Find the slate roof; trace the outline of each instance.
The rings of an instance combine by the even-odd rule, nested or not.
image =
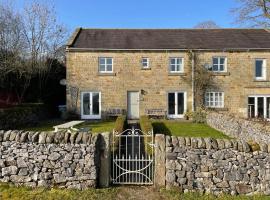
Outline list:
[[[270,31],[263,29],[78,29],[71,38],[70,42],[68,44],[69,48],[83,48],[100,50],[104,49],[123,50],[127,49],[130,50],[144,50],[151,49],[155,50],[164,49],[198,49],[213,50],[236,49],[270,49]]]

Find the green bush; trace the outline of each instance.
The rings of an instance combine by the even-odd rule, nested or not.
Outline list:
[[[124,131],[126,127],[126,115],[122,115],[118,116],[115,122],[114,131],[118,131],[116,132],[120,133]]]
[[[121,133],[126,129],[127,124],[126,115],[121,115],[119,116],[118,116],[115,122],[114,131],[120,134]],[[116,151],[119,145],[119,139],[121,138],[117,137],[114,137],[113,139],[114,147],[113,151]]]
[[[205,110],[201,109],[197,109],[199,110],[193,111],[191,117],[192,115],[192,121],[195,123],[206,123],[206,118],[207,114]]]
[[[46,110],[43,104],[23,104],[18,106],[9,108],[1,109],[0,110],[0,120],[1,118],[0,125],[0,129],[15,129],[30,126],[32,126],[36,124],[42,119],[46,118],[47,114]]]
[[[153,129],[152,123],[149,118],[148,116],[141,116],[139,122],[140,120],[140,126],[143,133],[146,134],[144,138],[144,144],[145,152],[148,154],[152,154],[153,148],[154,147],[150,145],[148,145],[152,143],[152,139],[151,135],[148,134],[152,133]]]
[[[140,120],[140,125],[141,129],[144,133],[148,133],[152,131],[153,129],[152,123],[151,122],[148,116],[141,116],[139,122]]]

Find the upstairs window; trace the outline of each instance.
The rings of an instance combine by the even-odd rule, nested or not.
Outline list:
[[[256,59],[255,62],[255,79],[258,80],[265,80],[266,78],[266,59]]]
[[[174,57],[176,58],[170,58],[170,64],[169,69],[170,73],[182,73],[184,71],[183,68],[183,58],[178,58]]]
[[[100,57],[99,60],[99,72],[102,73],[112,73],[113,71],[113,58],[107,57]]]
[[[226,72],[227,68],[227,61],[226,57],[213,57],[212,60],[212,67],[209,68],[210,71],[217,72]]]
[[[223,108],[224,106],[224,93],[222,92],[206,92],[205,97],[205,105],[206,107],[215,108]]]
[[[141,63],[142,63],[142,67],[143,69],[147,69],[150,68],[149,63],[149,58],[144,58],[146,57],[142,58]]]

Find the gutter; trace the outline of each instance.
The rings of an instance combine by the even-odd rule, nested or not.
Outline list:
[[[67,45],[66,51],[187,51],[190,49],[121,49],[103,48],[84,48],[70,47],[73,45]],[[193,51],[224,51],[222,52],[231,51],[244,51],[246,52],[254,50],[266,50],[270,51],[270,48],[226,48],[222,49],[193,49]],[[75,37],[72,41],[72,44],[76,38],[77,35],[78,35],[78,31],[77,34]],[[68,44],[70,44],[69,42]]]

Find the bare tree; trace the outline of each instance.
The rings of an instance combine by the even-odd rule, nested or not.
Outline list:
[[[270,26],[270,0],[235,0],[238,2],[239,6],[231,10],[236,17],[236,23],[242,25],[252,27],[262,27],[269,28]]]
[[[0,74],[1,72],[0,80],[1,86],[9,90],[14,90],[17,94],[18,101],[20,100],[29,84],[30,80],[29,74],[28,70],[24,67],[24,62],[22,62],[22,53],[24,49],[25,45],[23,36],[22,31],[22,26],[21,15],[15,11],[11,5],[7,3],[0,4]]]
[[[204,106],[204,99],[206,91],[214,86],[213,81],[213,76],[212,74],[204,65],[197,54],[195,52],[194,57],[194,62],[195,66],[194,73],[194,93],[195,107],[199,108],[203,108]]]
[[[194,80],[194,102],[195,110],[199,109],[204,108],[204,100],[205,94],[207,90],[212,88],[215,87],[212,71],[211,73],[206,66],[207,63],[203,63],[205,62],[200,58],[199,53],[189,51],[188,53],[189,59],[189,65],[192,66],[192,59],[194,63],[194,76],[192,81],[192,76],[183,77],[183,79],[187,82],[185,83],[191,84]]]
[[[37,1],[33,1],[25,6],[23,11],[19,12],[15,10],[12,6],[9,6],[9,2],[5,3],[0,3],[0,74],[1,72],[0,80],[1,86],[3,83],[8,84],[8,86],[12,91],[16,92],[18,100],[22,100],[26,91],[29,86],[33,76],[38,76],[38,82],[40,94],[39,93],[40,98],[43,88],[46,84],[53,60],[56,59],[59,54],[59,50],[64,44],[67,37],[67,32],[65,27],[57,22],[56,15],[54,7],[47,4],[42,4]]]
[[[201,22],[194,26],[194,28],[199,29],[210,29],[221,28],[213,21],[210,20],[208,21]]]
[[[53,59],[57,57],[59,49],[63,46],[67,37],[67,32],[65,27],[57,22],[56,13],[54,7],[47,4],[42,4],[35,0],[32,4],[28,5],[24,8],[23,17],[23,31],[26,41],[28,54],[26,58],[29,58],[29,66],[38,76],[40,96],[45,85],[47,81],[48,75],[51,69]]]
[[[0,49],[1,53],[0,66],[0,73],[4,76],[6,75],[5,74],[15,70],[16,63],[12,62],[13,61],[9,58],[13,57],[14,60],[14,57],[19,56],[20,52],[22,49],[22,45],[21,41],[22,37],[21,30],[22,25],[20,20],[20,16],[14,12],[13,8],[11,6],[5,5],[6,6],[0,5]]]

